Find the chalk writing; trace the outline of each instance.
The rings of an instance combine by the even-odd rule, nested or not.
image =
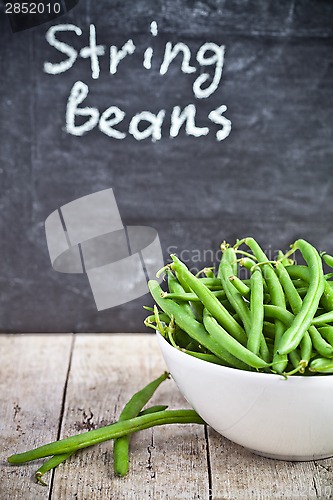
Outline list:
[[[132,40],[130,39],[123,45],[122,49],[119,50],[116,46],[112,45],[110,48],[110,74],[114,74],[117,72],[117,68],[120,61],[124,59],[127,55],[129,55],[133,54],[135,50],[135,46]]]
[[[125,118],[127,112],[113,105],[101,112],[95,107],[82,105],[89,93],[89,85],[79,80],[73,84],[68,97],[66,109],[66,132],[72,135],[82,136],[96,127],[110,138],[122,140],[129,134],[138,141],[149,138],[154,142],[162,139],[162,127],[166,122],[167,114],[170,122],[168,137],[173,138],[178,136],[182,127],[186,134],[195,137],[207,136],[210,132],[210,127],[200,127],[196,122],[197,105],[191,102],[181,106],[176,105],[169,111],[162,109],[155,113],[144,109],[130,118],[127,132],[116,128]],[[215,93],[221,83],[225,56],[225,46],[210,42],[203,43],[194,54],[189,45],[181,41],[176,43],[166,41],[163,55],[159,52],[159,61],[155,55],[153,46],[146,47],[141,54],[143,68],[148,71],[157,68],[161,78],[167,74],[172,66],[177,65],[184,75],[195,75],[192,87],[194,100],[207,99]],[[45,61],[44,72],[51,75],[59,75],[70,70],[79,58],[90,60],[90,75],[93,80],[98,80],[101,75],[100,58],[109,57],[108,72],[110,77],[117,78],[118,68],[137,53],[137,47],[131,37],[120,47],[110,43],[109,48],[97,42],[97,31],[94,24],[89,25],[88,45],[78,50],[72,45],[61,40],[61,33],[71,33],[77,39],[83,35],[82,28],[73,24],[59,24],[49,28],[46,34],[48,44],[66,57],[59,62]],[[223,103],[209,112],[207,117],[210,122],[221,127],[215,133],[216,141],[223,141],[231,133],[231,122],[224,114],[228,107]],[[158,27],[156,21],[150,23],[150,32],[153,37],[158,37]]]

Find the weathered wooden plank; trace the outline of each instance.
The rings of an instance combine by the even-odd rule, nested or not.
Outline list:
[[[55,474],[52,499],[112,499],[117,500],[155,499],[181,499],[208,498],[208,479],[206,455],[206,444],[203,427],[197,425],[172,426],[145,430],[132,438],[130,472],[126,478],[117,478],[113,472],[112,441],[82,451],[66,463],[59,466]],[[166,369],[155,338],[151,335],[129,334],[127,335],[81,335],[77,337],[70,373],[62,433],[64,437],[84,430],[101,426],[116,420],[123,406],[134,393]],[[176,388],[172,380],[163,383],[152,400],[153,404],[169,404],[171,408],[189,407]]]
[[[72,335],[49,335],[0,335],[0,342],[1,361],[0,366],[0,437],[1,443],[0,458],[1,462],[0,473],[0,498],[4,500],[39,500],[48,499],[49,489],[36,484],[33,479],[33,474],[41,464],[40,461],[20,466],[9,465],[6,460],[9,455],[37,446],[57,438],[64,390],[71,350]]]
[[[269,459],[256,455],[242,447],[231,442],[209,428],[209,450],[211,469],[212,499],[244,500],[251,499],[260,500],[283,499],[307,499],[311,498],[326,499],[333,498],[333,459],[303,462],[292,462]]]
[[[333,498],[333,459],[308,462],[289,462],[272,460],[257,456],[217,434],[212,429],[208,429],[209,455],[208,467],[204,428],[195,425],[160,427],[139,433],[132,438],[130,474],[125,478],[117,478],[113,473],[112,442],[84,450],[56,470],[52,491],[33,482],[33,474],[41,462],[12,467],[4,461],[8,455],[56,439],[71,348],[71,336],[34,335],[12,336],[1,335],[0,340],[1,363],[0,368],[0,436],[1,442],[0,499],[48,500],[141,499],[205,499],[219,500],[316,498],[323,499]],[[154,337],[140,334],[132,335],[75,335],[75,345],[67,391],[62,431],[63,437],[115,421],[123,406],[133,393],[162,372],[165,367]],[[170,408],[188,407],[171,380],[161,385],[152,402],[156,404],[169,404]],[[210,483],[213,495],[209,496]]]

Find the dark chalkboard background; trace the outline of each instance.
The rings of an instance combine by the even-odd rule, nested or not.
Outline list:
[[[333,2],[323,0],[281,1],[208,0],[200,2],[185,0],[94,1],[82,0],[70,12],[59,18],[29,30],[13,33],[2,8],[0,19],[0,178],[1,236],[0,331],[5,332],[121,332],[144,331],[142,305],[151,303],[148,295],[132,302],[98,313],[85,275],[60,274],[52,269],[45,240],[44,221],[51,212],[67,202],[102,189],[113,187],[124,225],[151,225],[158,231],[166,260],[170,250],[181,253],[189,266],[199,267],[213,263],[209,249],[217,250],[221,241],[253,234],[268,251],[286,247],[299,236],[308,239],[320,248],[333,252]],[[121,46],[131,37],[141,52],[152,42],[157,56],[151,70],[144,70],[139,58],[120,64],[118,74],[110,78],[107,58],[101,58],[101,77],[97,80],[92,80],[89,61],[81,59],[66,73],[53,76],[43,72],[44,61],[55,62],[65,58],[45,41],[45,34],[49,27],[59,23],[73,23],[83,30],[82,38],[66,37],[78,49],[87,44],[90,22],[96,25],[98,43]],[[163,108],[167,116],[160,141],[138,141],[130,136],[120,141],[107,137],[96,128],[81,138],[65,132],[66,103],[73,84],[79,80],[85,82],[91,91],[85,103],[103,110],[114,104],[126,112],[126,118],[118,128],[126,131],[130,117],[142,110],[157,112]],[[162,56],[166,41],[187,43],[194,57],[200,45],[208,41],[227,46],[223,74],[218,90],[207,99],[194,99],[192,89],[194,75],[184,75],[175,60],[165,76],[159,75],[158,55]],[[183,130],[173,140],[168,137],[170,113],[174,105],[184,106],[190,103],[196,104],[198,125],[211,127],[209,135],[198,138],[187,136]],[[217,127],[207,120],[208,112],[222,104],[228,105],[226,116],[233,122],[230,136],[219,143],[215,138]],[[158,24],[159,34],[153,39],[148,28],[154,19]]]

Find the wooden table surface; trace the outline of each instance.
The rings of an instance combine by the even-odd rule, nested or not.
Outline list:
[[[116,420],[123,406],[132,394],[164,371],[165,366],[154,335],[145,334],[35,335],[0,335],[0,429],[1,437],[0,500],[38,500],[151,499],[292,499],[333,498],[333,459],[304,462],[287,462],[268,459],[257,456],[224,438],[211,429],[198,425],[175,425],[156,427],[132,436],[130,472],[126,478],[116,478],[113,471],[112,442],[106,442],[79,452],[53,472],[46,475],[47,487],[34,483],[34,473],[42,461],[16,466],[6,463],[7,456],[53,440],[105,425]],[[170,409],[189,407],[178,391],[173,381],[169,380],[162,384],[152,399],[152,404],[168,404]]]

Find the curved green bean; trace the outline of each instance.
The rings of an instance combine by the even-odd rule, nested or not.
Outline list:
[[[327,342],[333,346],[333,326],[327,325],[321,327],[319,327],[318,330],[322,336],[323,337],[324,337]]]
[[[265,336],[272,340],[274,340],[275,336],[275,324],[267,321],[267,320],[263,322],[263,332]]]
[[[234,275],[228,277],[232,284],[241,295],[241,296],[246,297],[248,297],[250,294],[250,287],[242,280],[236,276]]]
[[[203,283],[190,272],[187,268],[175,255],[171,255],[173,262],[172,267],[182,278],[200,299],[202,303],[213,315],[224,328],[239,341],[245,345],[247,340],[244,330],[228,311],[213,294]]]
[[[248,270],[251,271],[253,267],[258,263],[254,261],[254,260],[249,257],[245,257],[240,259],[239,264],[244,267]],[[236,252],[240,252],[238,251],[236,250]],[[252,257],[254,257],[253,255]]]
[[[201,322],[202,322],[203,307],[201,303],[199,302],[192,302],[188,304],[188,307],[190,307],[195,318]],[[175,271],[176,277],[176,282],[178,279],[178,281],[182,288],[184,293],[191,293],[192,291],[187,282],[184,278],[182,274],[182,273]],[[169,288],[170,292],[174,293],[178,292],[172,288],[171,289]],[[170,267],[169,267],[167,272],[173,274]],[[179,291],[181,294],[180,289],[177,285],[177,288]]]
[[[331,282],[325,281],[324,290],[323,294],[321,298],[321,302],[322,306],[327,310],[325,311],[329,311],[333,310],[333,289],[330,283]]]
[[[145,318],[145,322],[146,326],[150,326],[148,324],[152,323],[156,323],[156,317],[154,313],[153,315],[149,315],[149,316]],[[170,320],[169,316],[167,314],[163,313],[159,313],[159,315],[160,321],[165,322],[169,322]]]
[[[282,264],[278,263],[276,265],[276,270],[279,277],[284,290],[288,301],[294,314],[297,315],[301,311],[303,304],[302,300],[296,288],[295,287],[289,274],[285,267]],[[312,325],[308,329],[308,333],[306,332],[303,334],[307,336],[305,343],[306,347],[312,344],[318,352],[318,353],[324,356],[328,357],[333,355],[333,351],[332,346],[325,341],[321,336],[317,329]],[[311,353],[308,348],[304,350],[307,352],[307,361],[309,361],[309,357]],[[310,335],[310,340],[307,335]]]
[[[331,268],[333,268],[333,256],[330,255],[326,253],[322,253],[321,256],[325,263]]]
[[[63,454],[55,455],[48,460],[36,471],[35,476],[36,481],[40,484],[44,486],[48,486],[48,484],[42,479],[45,474],[46,473],[55,468],[74,454],[76,450],[73,452],[65,453]]]
[[[311,277],[307,294],[304,298],[301,309],[295,318],[292,324],[283,334],[278,346],[278,352],[281,354],[286,354],[290,352],[298,346],[302,338],[311,325],[314,316],[318,308],[319,302],[324,290],[324,276],[320,257],[316,249],[304,240],[300,239],[295,242],[293,247],[300,250],[309,268]]]
[[[309,332],[306,332],[302,339],[300,344],[301,358],[308,365],[310,361],[312,353],[312,341]]]
[[[178,301],[186,302],[190,301],[192,302],[196,302],[200,301],[199,297],[194,293],[193,292],[175,293],[165,292],[163,296],[163,298],[167,298],[172,299]],[[222,290],[218,290],[220,291],[212,291],[213,295],[218,298],[224,298],[226,295],[224,291]]]
[[[163,311],[165,311],[170,317],[173,316],[178,326],[197,342],[201,345],[220,358],[229,366],[241,369],[247,369],[246,365],[233,356],[231,356],[229,352],[225,350],[224,346],[219,336],[213,336],[209,334],[203,325],[194,318],[188,315],[186,311],[178,304],[170,299],[164,298],[161,295],[162,290],[157,281],[152,280],[148,282],[149,290],[155,301]]]
[[[324,324],[333,322],[333,310],[332,310],[328,312],[314,317],[312,320],[312,324],[315,325],[326,325]]]
[[[327,342],[326,341],[321,335],[317,328],[312,325],[311,324],[308,331],[310,335],[312,343],[314,348],[321,356],[328,357],[328,358],[333,356],[333,349],[332,345]]]
[[[281,307],[269,304],[265,304],[264,307],[264,312],[265,318],[268,318],[277,319],[281,322],[286,326],[290,326],[292,323],[294,319],[294,315],[289,311],[288,310]]]
[[[238,292],[230,281],[230,277],[234,276],[234,271],[232,267],[232,262],[236,261],[236,256],[233,248],[228,247],[224,251],[219,265],[218,272],[218,277],[220,278],[228,299],[235,311],[240,317],[245,329],[247,336],[251,327],[250,316],[250,311],[241,294]]]
[[[170,269],[167,271],[168,287],[170,293],[181,294],[188,293],[184,288],[179,282]],[[195,312],[192,308],[189,302],[188,304],[183,304],[184,308],[184,310],[186,310],[189,315],[195,318],[196,317]]]
[[[325,279],[324,286],[324,290],[322,295],[320,301],[323,307],[328,311],[333,310],[333,290],[332,283]],[[309,269],[305,266],[295,265],[293,266],[287,266],[287,270],[290,276],[293,278],[305,281],[309,283],[310,277]]]
[[[280,250],[279,249],[277,256],[277,261],[281,263],[284,267],[286,267],[292,264],[293,264],[293,260],[285,256],[285,253]]]
[[[315,358],[310,364],[310,371],[313,372],[331,374],[333,373],[333,359],[323,358]]]
[[[248,335],[247,348],[255,354],[259,354],[260,344],[262,339],[263,333],[264,309],[264,300],[263,279],[261,270],[258,266],[252,274],[251,277],[250,314],[251,326]]]
[[[204,325],[209,333],[213,336],[219,336],[224,344],[226,350],[235,357],[251,367],[258,369],[262,368],[266,368],[270,365],[265,361],[245,347],[240,343],[224,329],[210,313],[207,309],[204,309],[204,316],[203,314]]]
[[[297,280],[301,280],[308,283],[310,279],[310,274],[309,269],[307,266],[303,265],[289,265],[285,267],[285,268],[291,278]]]
[[[294,368],[293,370],[283,373],[287,376],[299,373],[303,374],[308,363],[304,360],[302,359],[298,349],[295,349],[288,354],[290,360]]]
[[[265,253],[257,242],[252,238],[245,238],[244,242],[251,250],[259,263],[264,263],[262,271],[270,296],[272,304],[282,308],[286,308],[285,296],[279,280],[272,266],[269,262],[269,260]],[[285,330],[285,326],[282,321],[276,318],[275,321],[275,336],[273,360],[273,368],[276,372],[281,373],[284,371],[288,362],[287,354],[278,352],[278,347]]]
[[[221,288],[221,284],[220,280],[216,277],[204,277],[199,280],[209,288],[211,289],[215,289],[215,288],[220,290]]]
[[[166,410],[168,407],[168,405],[154,405],[152,406],[147,408],[139,412],[138,416],[147,415],[154,413],[155,413]]]
[[[121,412],[118,421],[120,422],[136,417],[151,398],[156,390],[162,382],[169,378],[169,372],[164,372],[163,374],[151,382],[142,389],[133,395]],[[129,436],[124,436],[114,440],[113,456],[114,458],[114,470],[117,475],[124,476],[127,474],[129,466]]]

